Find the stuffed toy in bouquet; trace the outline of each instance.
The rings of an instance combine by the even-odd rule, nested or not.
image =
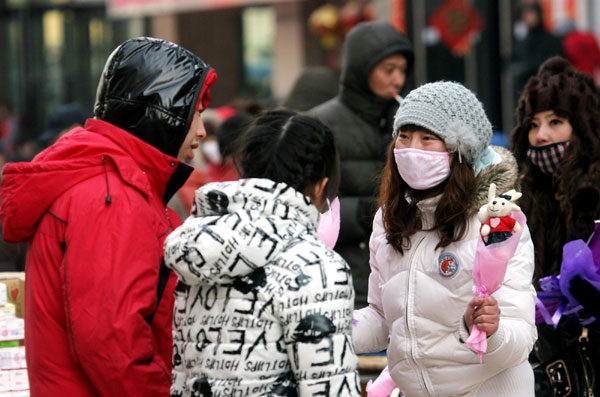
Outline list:
[[[519,206],[514,203],[522,194],[513,190],[504,193],[496,197],[496,185],[492,183],[489,188],[488,203],[480,208],[478,216],[482,224],[480,230],[481,238],[478,242],[475,255],[473,268],[474,294],[484,298],[498,290],[504,281],[508,262],[514,255],[526,221],[526,217],[520,210]],[[483,359],[483,355],[487,350],[487,336],[485,332],[480,331],[474,324],[466,343],[471,349],[477,352],[481,363]]]

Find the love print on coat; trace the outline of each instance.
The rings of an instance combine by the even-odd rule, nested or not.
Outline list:
[[[176,290],[174,325],[174,363],[172,395],[227,396],[292,396],[296,395],[335,396],[360,396],[360,385],[356,368],[357,360],[351,337],[353,298],[352,281],[348,264],[321,242],[316,234],[319,214],[308,198],[286,185],[257,179],[207,185],[197,191],[192,216],[168,237],[165,246],[165,263],[178,274],[180,282]]]

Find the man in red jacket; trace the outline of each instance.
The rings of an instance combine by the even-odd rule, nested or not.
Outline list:
[[[29,163],[13,163],[5,166],[1,186],[0,218],[5,240],[11,242],[28,241],[30,245],[26,266],[25,308],[26,350],[31,394],[37,396],[164,396],[169,394],[171,379],[172,338],[171,329],[175,276],[162,264],[164,239],[181,221],[165,204],[193,170],[183,162],[206,134],[199,114],[209,104],[209,86],[217,80],[214,70],[191,52],[167,41],[149,38],[138,38],[123,42],[109,57],[99,83],[93,117],[84,126],[73,129]]]

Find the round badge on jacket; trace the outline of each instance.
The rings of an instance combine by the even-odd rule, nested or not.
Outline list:
[[[444,252],[439,256],[438,261],[438,271],[440,275],[446,278],[452,278],[458,272],[459,266],[459,262],[457,257],[453,254],[449,252]]]

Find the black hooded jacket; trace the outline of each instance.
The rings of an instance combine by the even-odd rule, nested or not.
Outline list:
[[[401,93],[403,97],[408,91],[412,73],[414,56],[409,39],[384,20],[362,23],[353,28],[346,37],[342,65],[340,92],[336,97],[310,110],[308,114],[316,117],[333,130],[340,156],[341,164],[340,204],[341,212],[341,225],[340,236],[335,248],[350,265],[352,269],[356,293],[356,308],[366,306],[368,278],[370,272],[369,263],[368,240],[370,235],[372,216],[374,212],[378,178],[386,162],[387,148],[392,138],[393,118],[398,106],[397,101],[379,97],[372,92],[368,82],[369,74],[378,63],[390,55],[401,54],[406,57],[408,66],[407,81]]]
[[[98,86],[94,111],[95,117],[115,125],[148,143],[168,155],[176,157],[189,129],[200,98],[204,101],[209,99],[209,95],[200,95],[217,79],[213,69],[193,53],[168,41],[145,37],[127,41],[115,49],[108,59]]]

